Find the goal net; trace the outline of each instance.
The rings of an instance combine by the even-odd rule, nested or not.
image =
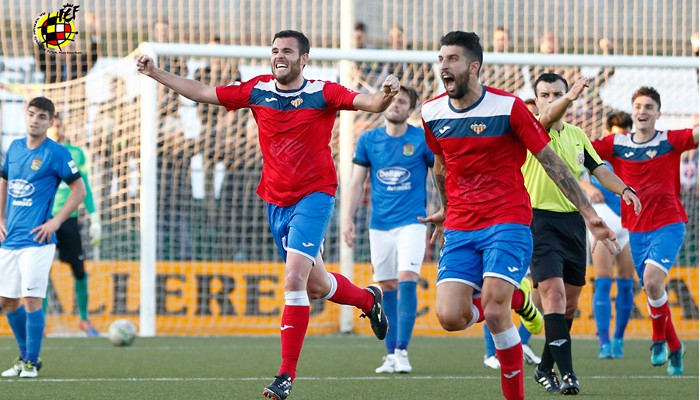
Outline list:
[[[55,101],[69,142],[85,149],[90,161],[90,182],[103,225],[102,240],[98,247],[88,247],[88,218],[81,212],[90,294],[90,320],[103,333],[114,319],[130,318],[145,335],[196,334],[272,334],[278,332],[284,289],[284,268],[267,226],[265,205],[255,192],[262,168],[255,121],[248,110],[226,112],[223,107],[197,104],[137,74],[133,55],[120,59],[102,58],[86,77],[59,84],[45,85],[4,84],[0,101],[4,152],[15,138],[24,137],[23,106],[30,97],[44,95]],[[631,93],[642,84],[656,87],[661,93],[664,114],[657,124],[662,128],[690,127],[698,106],[696,59],[674,57],[625,57],[487,53],[481,82],[507,90],[525,99],[533,97],[532,82],[543,71],[558,71],[571,82],[581,75],[590,77],[591,87],[570,109],[566,119],[594,136],[602,131],[606,114],[615,110],[631,111]],[[417,90],[423,102],[442,91],[436,65],[437,52],[312,49],[305,78],[339,81],[360,92],[374,93],[389,72]],[[223,85],[269,72],[269,48],[178,44],[144,46],[166,70],[214,85]],[[685,337],[697,335],[698,304],[698,211],[697,154],[691,154],[683,167],[683,201],[690,218],[684,246],[669,281],[669,295],[678,332]],[[341,244],[339,211],[343,200],[342,182],[338,202],[326,237],[324,257],[330,270],[347,272],[360,287],[371,283],[367,223],[371,205],[366,195],[355,217],[359,235],[351,252]],[[79,333],[70,267],[57,262],[52,271],[48,315],[48,334],[67,335]],[[346,180],[355,141],[362,132],[384,123],[381,115],[359,112],[341,112],[331,143],[342,181]],[[416,334],[443,334],[434,312],[437,247],[428,250],[419,289],[419,316],[416,323]],[[312,302],[311,335],[349,330],[370,333],[364,324],[354,325],[357,315],[328,302]],[[638,291],[628,337],[648,337],[649,326],[643,295]],[[592,320],[591,284],[585,286],[578,318]],[[574,335],[594,337],[594,323],[574,324]],[[420,125],[418,109],[409,122]],[[432,194],[429,207],[433,210],[437,202]]]

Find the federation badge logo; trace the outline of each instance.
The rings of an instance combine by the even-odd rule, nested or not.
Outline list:
[[[31,169],[35,171],[40,169],[42,163],[41,159],[35,158],[37,159],[33,159],[31,163]]]
[[[414,154],[415,150],[414,146],[411,144],[405,144],[403,148],[403,155],[406,156],[411,156]]]
[[[653,150],[651,149],[646,151],[646,155],[651,159],[655,157],[657,154],[657,150]]]
[[[578,155],[578,163],[579,165],[583,165],[585,160],[585,156],[583,152],[579,152]]]
[[[291,101],[291,105],[297,108],[303,103],[303,99],[300,97],[298,97]]]
[[[477,135],[481,134],[487,127],[485,123],[481,122],[474,122],[470,127]]]
[[[35,41],[48,52],[61,52],[62,48],[74,41],[78,32],[75,25],[75,17],[80,5],[64,4],[62,9],[57,12],[41,13],[35,21],[34,26],[34,33]]]

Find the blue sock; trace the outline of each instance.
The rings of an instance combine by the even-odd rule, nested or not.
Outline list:
[[[598,337],[601,345],[610,343],[609,332],[611,313],[611,303],[610,292],[613,279],[605,277],[606,278],[598,278],[594,279],[594,292],[593,296],[594,308],[594,316],[596,324]]]
[[[519,336],[520,334],[521,341],[523,345],[527,345],[528,344],[532,334],[525,327],[521,322],[518,330]]]
[[[634,293],[633,288],[634,280],[632,279],[616,278],[617,290],[617,295],[615,305],[616,312],[615,331],[614,337],[620,339],[624,338],[624,333],[630,318],[633,307],[633,303]]]
[[[27,348],[26,344],[27,340],[27,314],[23,305],[19,305],[21,306],[13,312],[6,314],[10,326],[17,342],[21,360],[26,360],[27,352]]]
[[[411,339],[413,329],[415,324],[417,309],[417,282],[411,281],[399,281],[399,290],[398,313],[399,315],[397,349],[406,350]]]
[[[37,311],[28,313],[26,318],[27,322],[26,326],[27,336],[27,357],[26,361],[30,361],[35,364],[36,364],[41,348],[43,337],[43,333],[45,325],[45,316],[42,308]]]
[[[483,324],[484,337],[486,356],[489,357],[496,355],[496,350],[494,341],[490,331],[486,323]]]
[[[397,333],[397,304],[398,290],[389,290],[383,292],[383,303],[384,311],[389,322],[389,326],[386,337],[384,341],[387,350],[387,354],[393,354],[396,347]]]

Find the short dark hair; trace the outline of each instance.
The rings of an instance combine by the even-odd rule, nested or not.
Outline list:
[[[569,87],[567,82],[565,78],[558,74],[554,73],[544,73],[539,76],[535,82],[533,87],[535,92],[535,96],[538,97],[537,91],[537,87],[540,82],[553,83],[559,80],[563,82],[565,86],[565,92],[568,92]]]
[[[632,96],[632,103],[638,97],[642,96],[649,97],[657,103],[659,110],[661,109],[661,101],[659,92],[652,87],[644,86],[636,90]]]
[[[400,87],[400,91],[403,91],[408,95],[409,99],[409,104],[411,109],[415,109],[417,103],[418,97],[417,91],[411,87],[406,85],[401,85]]]
[[[631,130],[633,126],[633,121],[630,115],[626,112],[622,111],[619,111],[608,114],[606,121],[606,127],[609,132],[615,125],[627,131]]]
[[[483,64],[483,49],[478,35],[474,32],[452,31],[443,36],[440,41],[441,46],[459,46],[463,48],[466,56],[474,61],[478,61],[480,65]]]
[[[295,38],[298,43],[300,55],[304,54],[308,54],[310,51],[310,43],[308,38],[302,33],[298,31],[290,30],[284,30],[275,34],[273,39],[273,43],[277,38]]]
[[[33,107],[49,112],[49,118],[53,118],[55,113],[55,107],[53,102],[49,99],[45,97],[35,97],[29,101],[27,108]]]
[[[531,98],[528,98],[524,100],[524,103],[527,105],[536,105],[536,104],[535,100]]]
[[[354,30],[357,31],[367,32],[367,27],[365,23],[361,21],[357,21],[354,26]]]

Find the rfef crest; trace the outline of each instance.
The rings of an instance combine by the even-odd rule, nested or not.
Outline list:
[[[64,4],[62,9],[57,12],[41,13],[35,21],[34,26],[34,34],[36,42],[46,50],[51,52],[56,51],[61,52],[62,48],[74,41],[78,32],[76,29],[75,18],[80,6],[71,4]]]

